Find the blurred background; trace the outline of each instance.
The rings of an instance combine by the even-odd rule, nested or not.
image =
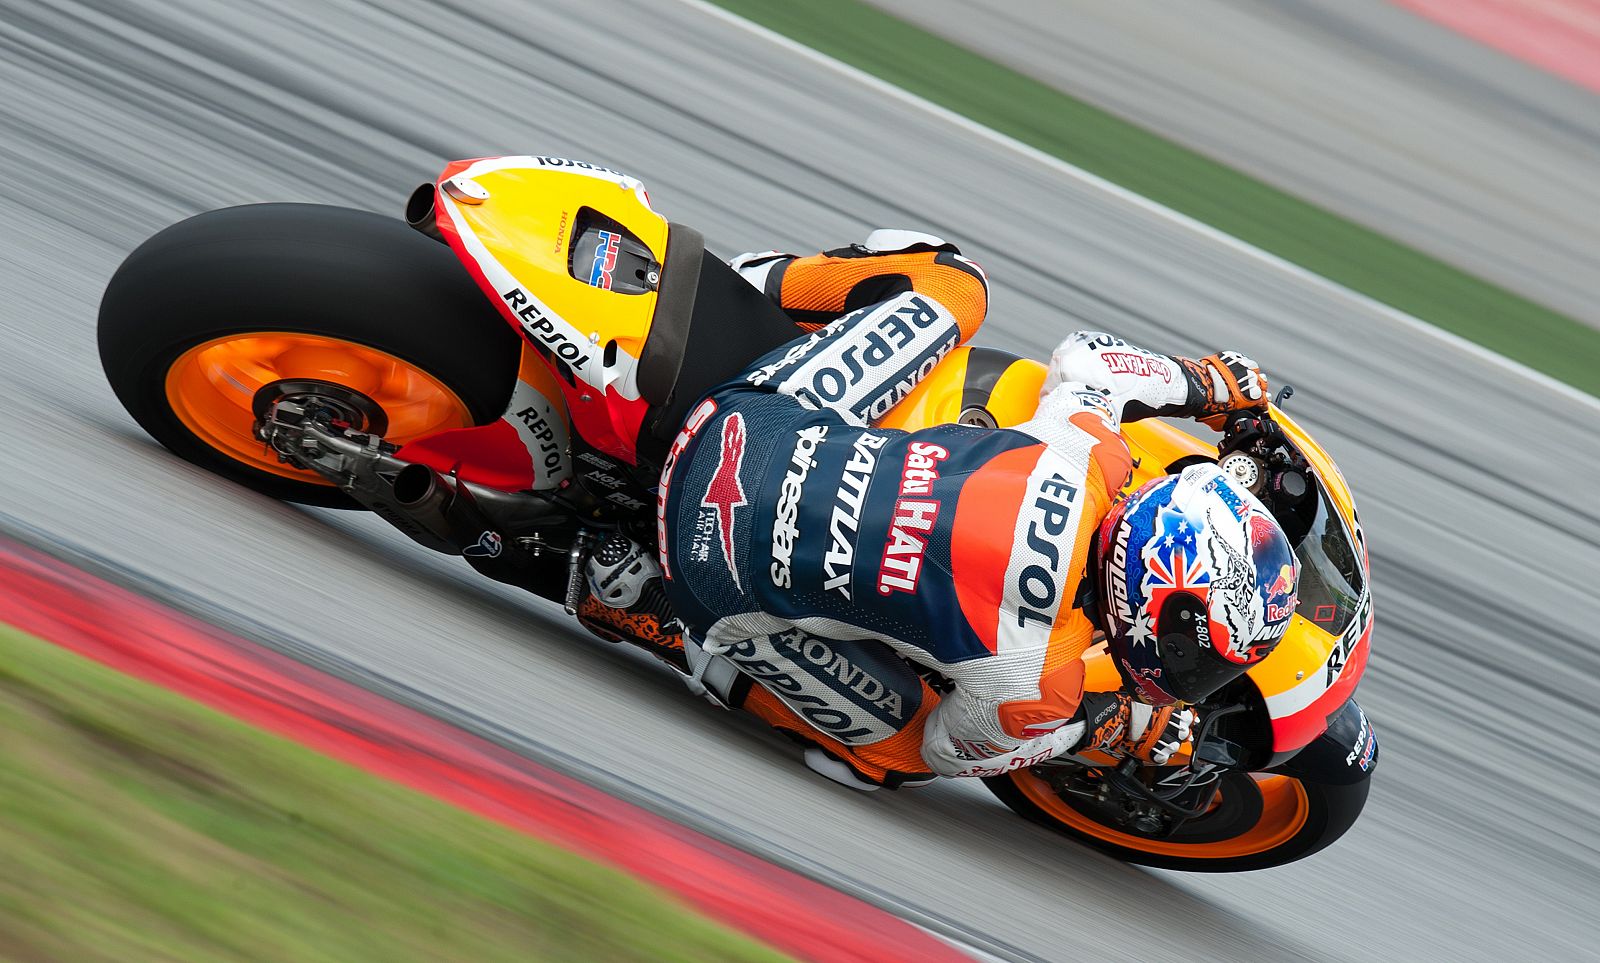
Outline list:
[[[1591,607],[1600,570],[1600,403],[1597,149],[1600,145],[1600,4],[1589,0],[1175,0],[1122,4],[1046,0],[529,2],[525,0],[0,0],[0,400],[0,533],[81,562],[186,610],[916,922],[975,952],[1002,959],[1580,959],[1594,955],[1600,760],[1590,724],[1600,685]],[[578,157],[642,177],[658,210],[703,231],[715,252],[835,248],[882,226],[925,230],[954,240],[989,270],[994,298],[982,341],[1042,357],[1068,330],[1097,327],[1174,354],[1237,346],[1298,391],[1288,408],[1337,458],[1354,491],[1372,551],[1377,627],[1361,700],[1381,736],[1384,756],[1365,815],[1345,839],[1309,861],[1248,876],[1204,878],[1129,868],[1024,823],[972,785],[866,797],[819,781],[770,733],[701,705],[646,659],[596,643],[552,607],[478,579],[369,519],[276,504],[192,468],[153,444],[121,410],[101,375],[93,323],[105,282],[125,254],[157,229],[203,209],[260,201],[312,201],[392,213],[448,160],[503,152]],[[208,905],[141,903],[103,933],[61,914],[96,876],[92,854],[44,852],[0,887],[0,951],[45,958],[155,958],[161,944],[137,941],[142,920],[165,933]],[[0,810],[43,821],[53,802],[23,758],[45,721],[17,715],[0,762]],[[210,944],[214,958],[312,958],[306,946]],[[665,955],[661,945],[542,948],[537,956]],[[350,930],[397,924],[365,902],[350,911]],[[443,875],[440,886],[505,870],[493,861]],[[605,927],[606,906],[593,917],[558,917],[574,928]],[[51,791],[82,798],[90,784],[70,781]],[[332,959],[374,954],[357,939]],[[604,885],[570,902],[603,905]],[[110,761],[82,755],[84,779]]]

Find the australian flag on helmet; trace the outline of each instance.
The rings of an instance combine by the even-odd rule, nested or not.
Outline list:
[[[1146,701],[1158,705],[1201,698],[1265,656],[1283,634],[1292,613],[1297,569],[1285,535],[1257,499],[1211,465],[1197,465],[1141,487],[1110,520],[1102,536],[1103,596],[1110,650],[1125,681]]]

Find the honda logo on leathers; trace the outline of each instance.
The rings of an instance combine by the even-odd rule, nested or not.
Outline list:
[[[904,699],[900,694],[835,650],[829,641],[794,629],[774,637],[779,646],[793,655],[799,655],[814,667],[821,670],[840,684],[896,721],[904,721]]]
[[[902,693],[835,650],[834,644],[794,628],[784,633],[738,642],[723,653],[742,670],[757,680],[814,727],[848,744],[871,744],[898,733],[908,715],[913,715],[920,704],[920,690]]]

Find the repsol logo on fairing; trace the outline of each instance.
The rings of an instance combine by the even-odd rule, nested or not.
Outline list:
[[[789,467],[781,483],[773,525],[770,573],[771,583],[780,588],[791,588],[793,549],[799,537],[797,523],[800,503],[810,470],[816,467],[815,455],[817,448],[827,436],[828,427],[819,425],[800,430],[791,456]]]
[[[533,303],[520,287],[515,287],[501,295],[514,315],[520,319],[524,328],[532,337],[574,368],[581,370],[588,359],[584,348],[560,331],[539,306]]]
[[[1353,654],[1364,635],[1371,613],[1371,595],[1364,595],[1361,601],[1356,616],[1336,641],[1329,654],[1325,669],[1325,686],[1331,687],[1341,674],[1346,663]]]
[[[629,176],[610,168],[585,162],[550,156],[536,156],[531,158],[541,166],[557,168],[573,168],[602,173],[606,173],[622,177]]]
[[[1013,588],[1019,602],[1017,609],[1017,626],[1022,627],[1031,622],[1048,627],[1054,625],[1063,578],[1064,552],[1069,556],[1073,545],[1067,537],[1079,488],[1055,472],[1038,482],[1038,494],[1028,510],[1030,516],[1026,530],[1025,544],[1031,553],[1028,562],[1019,568]]]
[[[538,454],[541,459],[546,477],[559,472],[563,465],[562,442],[557,440],[556,434],[545,414],[535,407],[529,405],[515,413],[528,430],[532,439],[538,445]]]
[[[830,544],[824,556],[824,589],[840,592],[847,601],[852,598],[850,588],[856,541],[862,509],[876,463],[876,451],[888,441],[887,437],[864,432],[853,443],[851,455],[842,472],[840,486],[830,518]]]

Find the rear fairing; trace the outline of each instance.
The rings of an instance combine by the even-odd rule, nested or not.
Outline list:
[[[440,176],[436,197],[438,230],[488,298],[554,370],[572,426],[594,447],[631,461],[634,442],[649,406],[638,385],[638,367],[657,295],[653,292],[637,295],[639,308],[623,313],[612,310],[611,291],[581,285],[563,286],[553,293],[537,279],[568,270],[570,231],[581,211],[577,204],[569,210],[541,195],[537,173],[557,166],[613,183],[632,203],[615,208],[624,226],[656,250],[666,250],[665,224],[649,212],[648,200],[637,180],[615,171],[548,157],[510,156],[453,162]],[[467,183],[487,196],[481,200],[465,197],[451,182]]]

